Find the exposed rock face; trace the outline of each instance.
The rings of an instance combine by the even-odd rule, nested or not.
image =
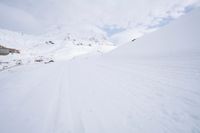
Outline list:
[[[9,54],[9,50],[8,49],[0,48],[0,55],[8,55]]]
[[[0,55],[7,55],[11,53],[11,54],[15,53],[19,54],[21,52],[19,50],[10,48],[7,48],[1,45],[0,46]]]

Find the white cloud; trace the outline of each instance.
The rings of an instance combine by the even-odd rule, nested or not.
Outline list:
[[[184,14],[186,7],[191,7],[200,3],[199,0],[1,0],[1,2],[8,5],[16,8],[21,9],[34,17],[33,21],[37,20],[40,25],[47,26],[58,24],[62,24],[69,26],[74,26],[74,28],[84,26],[85,24],[100,27],[111,26],[110,28],[117,27],[117,29],[125,29],[127,30],[122,32],[135,31],[136,29],[143,30],[150,26],[158,25],[162,20],[166,18],[170,18],[174,19],[178,17],[183,14]],[[17,18],[24,17],[24,15],[19,15],[20,16]],[[13,17],[12,14],[7,13],[10,15],[10,18]],[[26,21],[26,18],[21,20]],[[35,25],[36,29],[38,27]],[[2,13],[1,11],[0,17]]]
[[[39,29],[41,29],[41,26],[37,19],[36,19],[30,14],[25,11],[12,7],[5,5],[0,3],[0,17],[1,21],[0,23],[0,27],[5,29],[12,30],[21,31],[30,33],[34,32],[39,32]],[[35,28],[36,27],[38,28]]]

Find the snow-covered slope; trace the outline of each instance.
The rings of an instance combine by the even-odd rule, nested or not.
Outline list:
[[[15,132],[24,133],[89,133],[196,133],[200,132],[200,53],[199,36],[200,10],[196,10],[157,32],[147,35],[129,44],[120,47],[116,50],[102,56],[86,58],[77,58],[73,60],[58,62],[46,65],[42,64],[17,67],[8,71],[4,71],[0,73],[0,133],[11,133]]]
[[[143,37],[136,40],[135,42],[127,44],[126,46],[123,46],[117,50],[113,51],[115,56],[117,55],[123,57],[123,59],[125,55],[127,57],[144,56],[170,56],[174,55],[187,56],[188,53],[192,54],[200,52],[200,48],[199,44],[200,40],[199,36],[200,32],[198,26],[200,22],[198,9],[197,11],[193,12],[190,14],[170,23],[170,25],[168,25],[152,34],[148,34]]]
[[[19,49],[21,53],[19,55],[17,54],[6,56],[0,56],[0,69],[13,66],[19,62],[19,60],[23,64],[27,64],[34,63],[35,60],[39,60],[41,59],[45,61],[52,60],[56,61],[72,59],[72,58],[85,54],[101,54],[109,51],[115,48],[115,46],[104,37],[101,33],[97,34],[87,33],[86,37],[81,37],[74,33],[69,33],[68,31],[73,31],[63,27],[58,27],[60,28],[55,27],[50,30],[48,30],[46,34],[43,34],[39,36],[29,35],[22,33],[15,32],[4,30],[0,30],[0,45],[6,46],[7,47]],[[2,63],[2,62],[6,62],[7,63]]]

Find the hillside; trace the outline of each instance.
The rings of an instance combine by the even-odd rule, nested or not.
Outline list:
[[[92,54],[96,55],[104,53],[114,49],[116,47],[111,42],[107,40],[104,36],[100,34],[101,33],[97,34],[88,33],[87,37],[81,36],[64,27],[56,28],[58,27],[54,27],[50,29],[44,34],[38,35],[30,35],[22,33],[5,30],[0,29],[0,45],[11,48],[14,48],[20,51],[20,54],[11,54],[7,56],[0,56],[0,71],[4,69],[5,68],[14,67],[19,61],[21,65],[34,64],[36,60],[43,60],[42,63],[47,62],[50,60],[59,61],[64,60],[68,60],[76,57],[82,55],[88,54]],[[69,31],[73,32],[71,33],[67,32]]]

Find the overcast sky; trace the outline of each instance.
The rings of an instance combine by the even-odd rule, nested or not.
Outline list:
[[[133,31],[136,29],[143,29],[155,27],[163,25],[196,7],[200,3],[199,0],[0,0],[0,18],[1,20],[0,27],[3,28],[12,30],[23,31],[31,33],[35,33],[40,32],[46,28],[52,25],[66,25],[70,26],[79,27],[86,24],[95,26],[107,32],[107,36],[112,36],[120,32]]]

